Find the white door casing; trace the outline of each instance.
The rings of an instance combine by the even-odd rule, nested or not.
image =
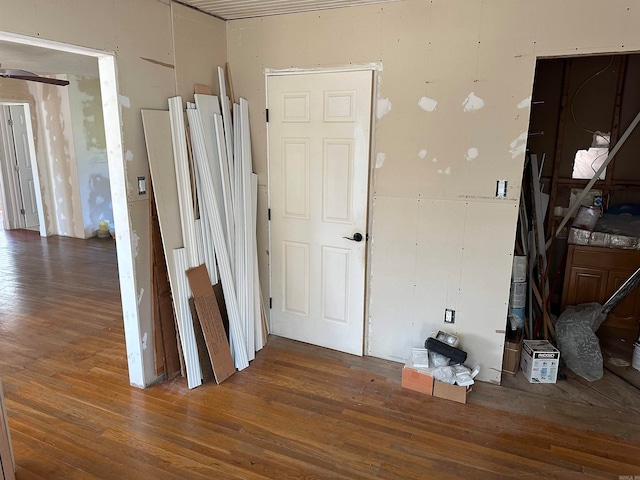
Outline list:
[[[36,188],[34,180],[34,169],[29,147],[29,134],[27,129],[27,125],[24,106],[20,105],[11,105],[9,108],[11,117],[14,140],[16,162],[19,181],[24,219],[26,228],[31,228],[39,226],[39,222],[36,195]]]
[[[270,226],[271,246],[270,252],[272,305],[271,316],[271,332],[277,335],[357,355],[363,355],[366,235],[369,175],[372,90],[373,71],[366,70],[322,73],[271,75],[267,78],[269,121],[269,173],[271,220]],[[351,240],[357,233],[363,237],[359,242]]]

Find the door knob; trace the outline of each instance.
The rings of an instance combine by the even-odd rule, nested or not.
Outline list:
[[[342,237],[344,238],[351,241],[360,242],[363,240],[363,235],[360,233],[356,233],[352,236],[354,237]]]

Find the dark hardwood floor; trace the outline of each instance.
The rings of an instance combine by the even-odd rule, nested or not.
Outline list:
[[[472,393],[470,404],[462,405],[401,389],[399,364],[376,359],[355,357],[274,337],[245,371],[236,373],[221,385],[209,383],[190,391],[182,377],[141,390],[129,386],[113,241],[96,239],[85,241],[59,237],[41,238],[35,232],[0,232],[0,367],[19,479],[345,479],[548,478],[569,479],[586,477],[605,478],[640,475],[640,440],[624,431],[625,411],[610,412],[610,423],[592,422],[587,411],[564,421],[558,409],[547,419],[544,411],[553,405],[532,393],[483,384]],[[637,413],[626,424],[637,422]]]

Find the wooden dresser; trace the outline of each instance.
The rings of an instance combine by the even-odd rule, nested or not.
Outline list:
[[[568,305],[576,305],[581,303],[596,302],[603,304],[628,277],[640,266],[640,251],[573,245],[569,245],[565,273],[562,301],[562,312]],[[611,338],[616,340],[623,339],[631,344],[638,339],[640,320],[640,286],[629,294],[609,315],[598,331],[598,336],[603,340]]]

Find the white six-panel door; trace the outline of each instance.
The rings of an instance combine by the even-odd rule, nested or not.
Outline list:
[[[28,144],[29,140],[26,122],[24,105],[11,105],[10,109],[13,126],[14,141],[16,158],[18,169],[19,183],[21,191],[25,222],[25,228],[33,228],[39,225],[35,186],[34,179],[34,171],[32,161]]]
[[[271,222],[271,249],[270,253],[272,306],[271,315],[271,332],[277,335],[358,355],[363,354],[366,235],[369,173],[372,80],[372,71],[348,71],[333,73],[318,73],[269,76],[267,82],[269,118],[269,170]],[[360,234],[362,241],[349,240]]]

